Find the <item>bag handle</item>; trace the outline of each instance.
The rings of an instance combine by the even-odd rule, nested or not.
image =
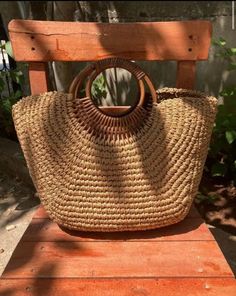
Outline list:
[[[92,96],[91,91],[92,84],[98,75],[107,69],[112,68],[122,68],[130,72],[135,78],[139,86],[140,97],[132,107],[124,111],[117,116],[122,116],[127,114],[134,110],[138,106],[143,106],[145,101],[145,90],[144,81],[149,88],[153,102],[157,102],[157,94],[149,76],[135,63],[125,59],[116,57],[114,58],[109,58],[101,60],[89,65],[76,76],[70,85],[69,92],[73,95],[74,99],[78,97],[78,93],[81,88],[83,81],[89,76],[86,86],[85,90],[86,92],[86,96],[92,100]],[[114,116],[114,114],[112,115],[105,113],[107,115]],[[98,108],[103,114],[104,112]]]

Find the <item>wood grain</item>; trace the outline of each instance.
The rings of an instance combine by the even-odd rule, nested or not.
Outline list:
[[[176,86],[177,88],[190,89],[194,89],[195,87],[195,82],[196,66],[196,62],[194,61],[179,61],[177,64]]]
[[[65,232],[49,219],[43,207],[39,207],[30,225],[16,249],[0,281],[0,295],[9,296],[37,295],[50,296],[78,295],[83,296],[91,295],[96,296],[136,296],[140,295],[149,296],[163,295],[168,296],[232,296],[236,295],[236,284],[233,274],[212,235],[193,206],[187,218],[178,224],[150,231],[121,233],[93,233]],[[178,60],[176,87],[181,88],[193,89],[197,60],[207,60],[209,51],[212,27],[209,21],[193,21],[107,24],[101,23],[51,22],[46,21],[14,20],[9,23],[10,36],[16,61],[31,61],[29,73],[32,95],[48,91],[46,62],[54,60],[67,61],[91,61],[114,56],[137,60]]]
[[[118,23],[108,24],[104,23],[41,21],[27,20],[13,20],[8,24],[9,32],[15,58],[18,61],[73,61],[92,61],[104,58],[117,56],[123,58],[138,60],[206,60],[208,57],[212,27],[210,21],[195,20],[189,21],[154,22],[132,23]]]
[[[236,296],[236,284],[235,279],[221,278],[223,279],[196,278],[192,279],[180,278],[181,279],[172,278],[164,279],[159,279],[79,279],[23,279],[19,280],[11,279],[0,279],[0,295],[5,296],[24,296],[28,295],[35,296],[63,296],[67,295],[92,296],[163,296],[217,296]]]
[[[17,278],[30,278],[34,277],[38,278],[45,277],[50,278],[54,277],[61,278],[102,278],[125,277],[131,278],[136,277],[198,277],[233,277],[232,273],[221,252],[215,241],[156,242],[96,242],[68,242],[21,242],[15,251],[2,277]]]
[[[33,95],[35,95],[46,92],[48,90],[47,75],[47,64],[45,63],[41,63],[31,62],[33,63],[29,63],[29,77],[30,81],[31,93]]]

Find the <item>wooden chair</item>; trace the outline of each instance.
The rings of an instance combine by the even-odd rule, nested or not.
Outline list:
[[[216,242],[207,227],[194,208],[185,220],[180,223],[165,228],[141,232],[105,234],[65,232],[48,218],[42,207],[40,207],[16,249],[0,281],[0,295],[26,295],[45,296],[50,295],[111,296],[151,295],[180,296],[184,295],[231,296],[236,295],[236,283],[233,274]],[[47,79],[46,66],[48,61],[92,61],[103,58],[115,56],[136,60],[174,60],[178,62],[176,86],[184,88],[194,88],[196,61],[208,59],[211,35],[211,24],[207,21],[190,21],[112,24],[96,23],[60,22],[12,20],[9,25],[10,36],[16,61],[29,62],[29,74],[32,95],[47,91]]]

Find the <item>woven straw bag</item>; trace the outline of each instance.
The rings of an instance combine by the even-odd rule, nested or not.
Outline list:
[[[135,63],[122,59],[112,58],[99,61],[88,66],[72,82],[69,93],[52,92],[26,97],[13,106],[13,117],[16,129],[30,173],[41,200],[50,217],[60,225],[70,229],[88,231],[119,231],[152,229],[180,222],[188,213],[200,182],[217,108],[217,99],[195,91],[165,88],[156,92],[150,79]],[[140,100],[129,109],[119,114],[107,114],[91,100],[91,85],[95,77],[104,70],[113,67],[123,68],[129,71],[136,77],[140,90]],[[86,87],[86,98],[78,98],[78,94],[85,77],[89,77]],[[146,97],[144,83],[149,87],[151,95]]]

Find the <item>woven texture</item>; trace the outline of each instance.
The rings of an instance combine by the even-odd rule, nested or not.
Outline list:
[[[176,223],[183,219],[188,213],[193,199],[197,192],[202,173],[217,108],[217,100],[198,92],[186,90],[166,88],[158,91],[159,104],[148,100],[145,106],[137,107],[132,113],[120,118],[109,117],[103,114],[93,105],[89,99],[74,100],[70,94],[52,92],[24,98],[13,107],[13,116],[17,132],[27,163],[31,175],[42,202],[50,217],[59,224],[71,229],[89,231],[111,231],[140,230],[156,228]]]

